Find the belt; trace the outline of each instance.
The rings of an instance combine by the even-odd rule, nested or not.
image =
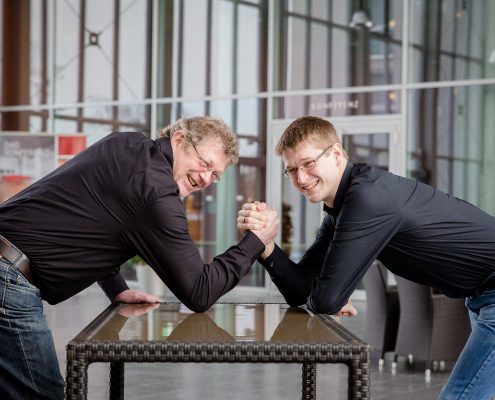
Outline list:
[[[30,262],[28,258],[7,239],[0,235],[0,258],[4,258],[8,261],[14,265],[18,265],[16,267],[21,274],[33,285],[33,277],[31,271]],[[17,264],[17,263],[22,257],[22,260]]]
[[[478,287],[479,288],[474,289],[473,294],[472,293],[471,297],[477,297],[486,291],[490,290],[495,289],[495,278],[491,278]]]

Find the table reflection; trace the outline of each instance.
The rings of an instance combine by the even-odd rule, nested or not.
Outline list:
[[[285,342],[337,342],[343,340],[335,332],[327,327],[318,317],[310,315],[307,311],[301,308],[285,308],[288,306],[277,304],[217,304],[205,313],[192,313],[183,306],[176,303],[164,303],[160,304],[123,304],[112,317],[105,321],[92,332],[91,338],[98,340],[151,340],[209,342],[260,341]]]

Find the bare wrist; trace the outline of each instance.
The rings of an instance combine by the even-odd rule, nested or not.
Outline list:
[[[265,245],[265,249],[262,254],[261,252],[260,258],[263,260],[269,257],[273,251],[274,249],[274,242],[272,241]]]

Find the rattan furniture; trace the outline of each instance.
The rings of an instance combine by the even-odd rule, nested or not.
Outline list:
[[[400,305],[400,317],[395,352],[396,361],[398,356],[408,356],[410,363],[415,359],[426,361],[425,375],[429,376],[432,368],[438,363],[442,366],[445,361],[456,361],[462,350],[471,332],[468,312],[464,304],[464,299],[456,299],[448,298],[442,294],[436,293],[429,287],[417,284],[398,276],[396,278],[398,289]]]
[[[185,362],[208,363],[216,362],[235,363],[302,363],[302,399],[316,399],[316,363],[345,363],[349,369],[348,396],[352,399],[370,399],[370,348],[329,316],[323,315],[311,316],[307,311],[278,304],[217,304],[205,313],[195,314],[179,303],[163,303],[156,309],[138,316],[141,305],[126,305],[114,303],[105,310],[67,345],[66,395],[69,400],[87,398],[88,366],[94,362],[110,362],[110,399],[124,399],[124,362]],[[225,326],[212,321],[224,321]]]
[[[365,330],[363,338],[370,345],[372,350],[379,353],[379,366],[384,365],[385,353],[395,351],[395,347],[399,321],[400,311],[399,301],[397,287],[387,285],[386,278],[386,271],[375,261],[363,277],[363,284],[366,291],[367,301]]]

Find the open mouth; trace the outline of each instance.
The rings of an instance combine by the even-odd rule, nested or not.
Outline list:
[[[311,190],[316,187],[319,182],[319,180],[317,180],[303,187],[301,187],[302,190],[306,192]]]
[[[189,182],[192,187],[197,187],[198,185],[198,184],[188,173],[187,178]]]

